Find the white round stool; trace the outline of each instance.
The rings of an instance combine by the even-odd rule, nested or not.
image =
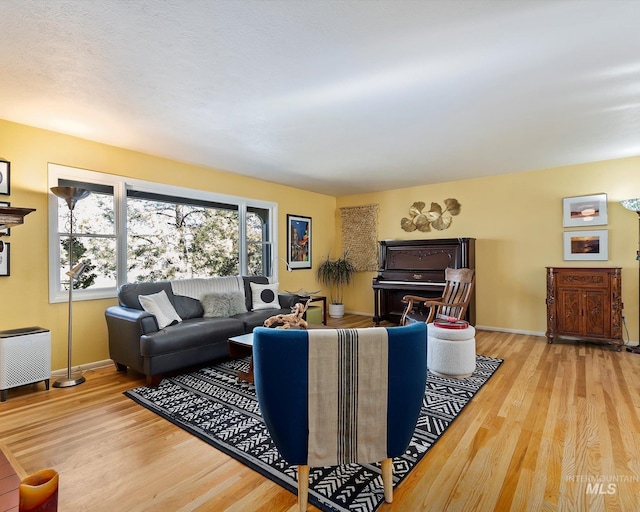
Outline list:
[[[428,340],[427,345],[427,364],[429,371],[439,376],[458,378],[464,378],[469,376],[475,371],[476,363],[475,330],[472,325],[462,329],[452,329],[439,327],[430,322],[427,326]]]

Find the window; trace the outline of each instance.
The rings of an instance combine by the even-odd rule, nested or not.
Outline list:
[[[73,237],[70,245],[70,213],[66,202],[50,193],[50,302],[66,301],[69,283],[66,273],[69,269],[69,248],[71,244],[74,262],[88,262],[87,270],[74,285],[74,297],[80,300],[115,296],[117,286],[127,282],[167,280],[182,278],[237,275],[273,275],[277,270],[277,265],[272,266],[276,236],[274,219],[277,215],[277,204],[263,202],[148,182],[49,164],[49,186],[74,186],[90,189],[91,195],[77,202],[73,212]]]

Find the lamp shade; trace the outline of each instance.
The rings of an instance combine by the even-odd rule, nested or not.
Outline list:
[[[85,189],[77,187],[58,186],[60,187],[53,187],[50,189],[53,194],[65,200],[67,203],[70,210],[73,210],[77,201],[86,197],[90,194],[90,190]]]
[[[627,209],[636,212],[640,212],[640,198],[635,198],[633,199],[628,199],[621,201],[622,206],[623,206]]]

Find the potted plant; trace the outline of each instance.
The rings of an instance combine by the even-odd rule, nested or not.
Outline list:
[[[336,259],[332,259],[328,256],[318,267],[317,272],[317,278],[321,283],[329,288],[330,301],[329,308],[329,315],[334,318],[341,318],[344,314],[343,294],[344,286],[350,284],[352,281],[356,270],[354,265],[348,258],[345,252],[343,256]]]

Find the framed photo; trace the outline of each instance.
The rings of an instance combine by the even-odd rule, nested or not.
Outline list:
[[[287,214],[287,261],[291,269],[311,269],[312,227],[312,221],[311,217],[302,216]]]
[[[596,225],[607,225],[607,195],[603,193],[594,195],[570,197],[563,199],[563,227],[586,227]]]
[[[0,252],[0,277],[10,276],[10,244],[5,242],[4,244],[4,248],[2,252]]]
[[[0,235],[5,236],[10,236],[10,228],[8,228],[0,230]],[[11,205],[9,204],[11,203],[7,202],[0,201],[0,207],[8,207]]]
[[[10,162],[2,160],[0,160],[0,195],[10,195]]]
[[[601,260],[605,261],[608,260],[608,230],[596,230],[588,231],[585,230],[581,231],[570,231],[564,232],[564,260],[579,260],[586,261]]]

